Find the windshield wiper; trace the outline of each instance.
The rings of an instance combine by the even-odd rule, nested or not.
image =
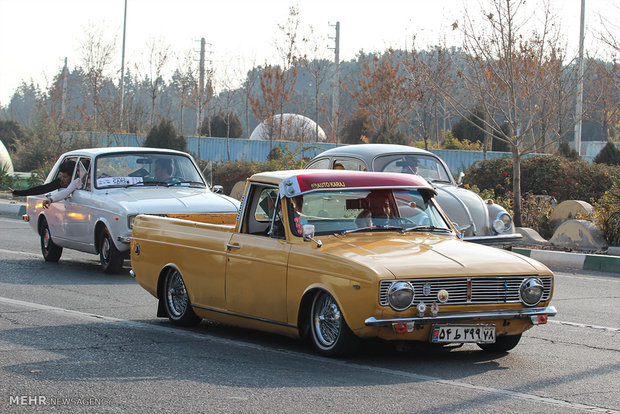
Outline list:
[[[430,225],[425,225],[423,226],[415,226],[403,229],[400,231],[403,233],[411,231],[431,231],[446,232],[450,232],[450,230],[446,228],[439,227]]]
[[[196,185],[201,187],[205,187],[205,184],[201,182],[195,181],[172,181],[174,182],[167,183],[167,185],[168,187],[177,185],[188,184],[191,186],[192,185]]]
[[[404,231],[403,227],[398,226],[384,225],[376,225],[374,226],[368,226],[352,229],[341,231],[343,232],[339,233],[343,235],[355,232],[363,231],[386,230],[397,230]]]

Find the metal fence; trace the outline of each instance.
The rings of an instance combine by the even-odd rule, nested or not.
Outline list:
[[[256,161],[261,162],[265,161],[271,149],[276,146],[281,148],[284,153],[293,153],[296,158],[303,157],[313,157],[323,151],[337,146],[337,144],[329,143],[302,143],[291,141],[252,140],[235,138],[186,137],[189,152],[197,159],[215,161]],[[91,132],[71,132],[68,138],[75,139],[80,138],[87,141],[94,147],[142,146],[146,136],[139,134],[110,134]],[[452,173],[456,174],[465,170],[475,162],[484,159],[483,151],[448,150],[438,149],[429,150],[442,158],[448,165]],[[487,159],[505,156],[511,157],[511,153],[489,151],[486,155]]]

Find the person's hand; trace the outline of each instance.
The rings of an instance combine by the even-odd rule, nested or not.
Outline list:
[[[9,191],[11,192],[13,196],[15,196],[14,191],[16,190],[11,187],[8,187]]]
[[[50,206],[52,202],[51,199],[47,198],[43,201],[42,205],[44,209],[46,209]]]

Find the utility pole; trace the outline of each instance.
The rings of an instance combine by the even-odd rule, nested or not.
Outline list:
[[[68,70],[67,63],[67,59],[65,56],[64,65],[62,70],[61,77],[62,82],[61,83],[61,119],[66,119],[66,112],[67,90],[67,78]]]
[[[340,23],[339,21],[334,25],[330,25],[331,27],[335,27],[335,37],[329,37],[335,40],[335,45],[334,50],[335,56],[334,60],[335,66],[335,71],[332,86],[332,128],[336,139],[336,143],[338,143],[338,124],[339,102],[339,53],[340,31]]]
[[[127,7],[127,0],[125,0],[124,5],[124,15],[123,30],[122,53],[121,77],[120,82],[120,128],[122,133],[123,125],[124,103],[124,72],[125,50],[126,27]]]
[[[579,46],[578,69],[578,86],[576,106],[576,110],[575,139],[575,149],[581,157],[581,145],[582,123],[582,114],[583,88],[584,66],[583,58],[584,40],[585,12],[585,0],[581,0],[581,10],[580,29]]]
[[[199,65],[199,83],[198,87],[197,110],[197,120],[196,127],[198,139],[198,150],[197,154],[199,159],[201,159],[200,153],[201,141],[200,143],[201,130],[202,108],[202,104],[204,93],[204,84],[205,62],[205,45],[206,43],[205,38],[201,38],[200,56]]]

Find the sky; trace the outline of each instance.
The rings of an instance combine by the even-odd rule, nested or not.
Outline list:
[[[284,38],[277,26],[286,23],[291,5],[298,7],[302,33],[311,26],[322,44],[333,47],[334,23],[340,22],[340,60],[352,60],[362,50],[366,52],[382,51],[389,47],[410,48],[413,35],[421,48],[444,41],[447,45],[459,45],[458,32],[451,29],[452,22],[461,21],[465,9],[475,14],[483,0],[127,0],[127,17],[125,55],[125,68],[143,73],[149,43],[168,47],[173,54],[167,67],[168,73],[183,65],[183,56],[192,56],[196,66],[199,58],[200,39],[204,37],[207,43],[207,57],[215,71],[215,80],[242,78],[249,68],[266,63],[280,63],[275,45]],[[62,67],[66,57],[70,70],[82,64],[81,47],[89,27],[101,31],[106,42],[115,42],[116,48],[108,75],[119,79],[122,59],[123,17],[125,0],[0,0],[0,106],[7,106],[11,96],[21,83],[34,82],[44,91]],[[599,27],[601,15],[620,22],[620,0],[586,0],[586,50],[598,47],[591,28]],[[576,51],[579,33],[580,0],[550,0],[554,11],[557,15],[567,44]],[[528,7],[537,8],[543,0],[529,0]],[[333,51],[325,48],[326,58],[333,58]]]

